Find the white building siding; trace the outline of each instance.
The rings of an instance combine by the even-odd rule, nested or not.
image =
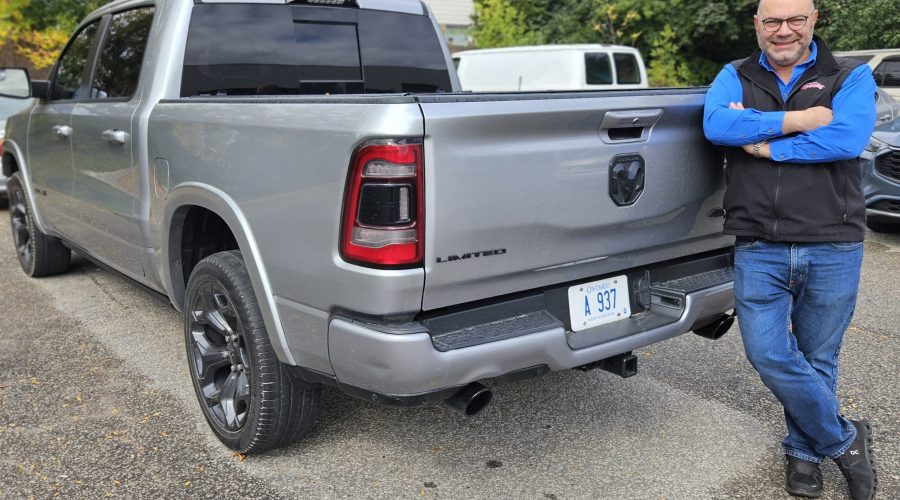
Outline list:
[[[471,18],[474,13],[474,5],[473,0],[423,0],[433,12],[439,23],[443,25],[460,26],[467,26],[471,25]]]

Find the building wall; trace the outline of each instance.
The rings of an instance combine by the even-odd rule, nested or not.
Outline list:
[[[469,26],[471,23],[471,17],[474,13],[474,4],[473,0],[424,0],[434,13],[439,23],[446,26]]]

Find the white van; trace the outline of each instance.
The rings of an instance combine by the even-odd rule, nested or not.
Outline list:
[[[872,69],[876,84],[896,100],[900,102],[900,48],[893,49],[884,49],[862,50],[835,52],[836,56],[852,58],[867,63]]]
[[[512,47],[463,51],[453,55],[463,90],[481,92],[559,91],[584,90],[634,89],[648,87],[647,73],[640,52],[635,48],[615,45],[579,44]]]

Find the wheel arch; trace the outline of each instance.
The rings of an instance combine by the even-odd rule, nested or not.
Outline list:
[[[163,274],[170,284],[169,294],[173,304],[179,311],[183,311],[187,280],[194,265],[205,256],[205,252],[235,249],[240,251],[252,283],[254,292],[262,314],[271,343],[279,359],[286,364],[295,365],[295,361],[289,350],[271,286],[252,228],[237,203],[224,192],[215,187],[199,183],[187,183],[175,187],[170,191],[164,214],[165,220],[163,253]],[[198,241],[197,234],[199,225],[205,222],[210,225],[215,226],[221,223],[224,227],[214,227],[211,233],[199,237],[201,247],[192,246]],[[221,234],[222,230],[228,230],[228,235]],[[221,243],[214,243],[217,237]]]
[[[2,156],[2,172],[3,176],[8,178],[15,173],[19,171],[18,161],[17,161],[15,156],[10,152],[4,152]]]
[[[12,139],[6,139],[3,144],[3,149],[2,158],[0,158],[0,167],[5,177],[8,178],[19,172],[25,193],[25,196],[35,224],[42,233],[49,234],[45,225],[41,214],[33,197],[34,192],[27,163],[23,160],[25,157],[24,152],[16,141]]]

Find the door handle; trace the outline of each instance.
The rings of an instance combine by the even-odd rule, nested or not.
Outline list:
[[[105,140],[110,143],[124,145],[128,138],[129,134],[124,131],[120,130],[107,130],[101,133],[101,137]]]
[[[73,130],[71,127],[64,125],[57,125],[53,127],[53,131],[57,134],[58,137],[63,138],[67,138],[71,136]]]

